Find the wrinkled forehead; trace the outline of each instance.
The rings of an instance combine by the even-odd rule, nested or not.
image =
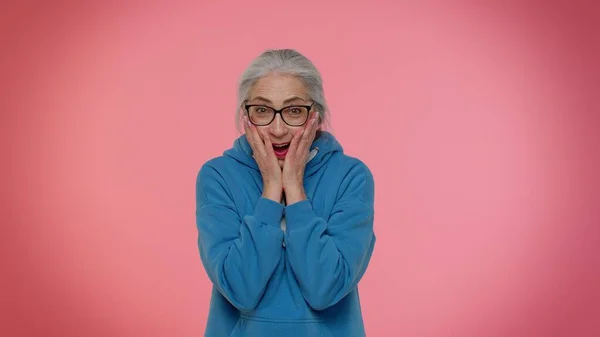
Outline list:
[[[307,89],[301,80],[294,76],[288,75],[270,75],[260,79],[254,83],[249,93],[248,100],[249,103],[258,104],[266,104],[280,106],[292,104],[307,104],[310,100]]]

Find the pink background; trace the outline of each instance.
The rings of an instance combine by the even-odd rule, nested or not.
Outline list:
[[[335,133],[348,153],[367,162],[376,178],[376,231],[379,241],[370,267],[360,286],[368,336],[463,337],[467,336],[582,337],[600,336],[600,202],[599,27],[600,13],[595,3],[504,1],[502,5],[449,1],[432,4],[385,1],[257,1],[136,2],[130,1],[65,2],[24,1],[0,5],[0,66],[2,178],[0,251],[2,258],[0,336],[202,336],[211,287],[201,266],[196,245],[194,190],[196,173],[203,162],[229,147],[237,135],[234,125],[236,80],[251,59],[267,48],[292,47],[306,54],[322,70]]]

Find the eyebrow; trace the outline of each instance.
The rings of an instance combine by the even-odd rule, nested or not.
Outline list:
[[[285,104],[296,101],[301,101],[305,102],[307,101],[303,98],[298,96],[294,96],[284,100],[283,104]],[[264,97],[260,96],[257,96],[252,98],[251,97],[250,101],[258,100],[266,103],[272,103],[270,100]]]

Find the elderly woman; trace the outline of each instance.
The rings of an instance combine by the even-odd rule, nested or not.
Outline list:
[[[216,337],[365,336],[357,284],[366,271],[376,242],[373,230],[374,206],[374,179],[364,162],[344,154],[341,144],[323,126],[328,117],[321,76],[311,61],[295,50],[268,50],[256,58],[242,76],[238,90],[239,107],[237,115],[245,131],[223,155],[209,160],[200,168],[196,183],[196,219],[199,251],[204,268],[213,285],[212,297],[205,336]]]

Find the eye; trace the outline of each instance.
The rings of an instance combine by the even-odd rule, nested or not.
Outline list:
[[[264,106],[253,106],[251,110],[252,113],[259,114],[269,114],[271,111],[268,107]]]
[[[298,114],[302,113],[302,109],[300,108],[295,107],[291,107],[289,110],[290,113],[294,114]]]

